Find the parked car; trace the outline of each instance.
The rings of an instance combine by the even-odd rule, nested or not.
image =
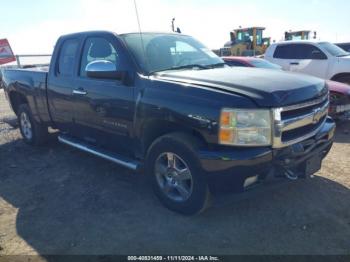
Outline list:
[[[330,108],[329,112],[332,117],[336,119],[350,119],[350,86],[348,85],[337,82],[331,81],[330,80],[326,82],[328,86],[331,91],[330,94]]]
[[[344,51],[349,52],[350,52],[350,43],[337,43],[336,45],[344,50]]]
[[[350,112],[350,86],[346,84],[341,83],[329,80],[328,79],[327,84],[330,91],[330,108],[329,112],[330,116],[336,119],[348,119]],[[263,59],[251,57],[237,57],[232,56],[228,57],[222,57],[228,66],[233,66],[264,68],[278,70],[282,70],[282,68],[278,65],[273,64]]]
[[[268,49],[264,58],[273,63],[282,66],[283,70],[298,72],[311,75],[325,79],[350,84],[350,53],[331,43],[327,42],[305,41],[285,41],[287,42],[273,43]]]
[[[282,70],[282,67],[278,65],[271,63],[268,61],[264,59],[255,57],[249,57],[233,56],[229,56],[227,57],[222,57],[226,64],[230,66],[234,66],[251,67],[262,68],[269,69]]]
[[[318,171],[324,158],[332,147],[335,124],[327,115],[329,104],[328,90],[324,82],[317,78],[270,70],[260,70],[245,68],[229,68],[224,61],[192,37],[178,34],[154,33],[135,33],[118,35],[114,33],[98,31],[73,34],[61,37],[56,44],[49,70],[28,69],[4,70],[5,94],[18,118],[21,133],[26,143],[36,145],[44,143],[48,133],[48,127],[58,129],[60,142],[114,162],[132,170],[144,170],[152,182],[155,193],[163,204],[170,209],[185,214],[194,214],[203,210],[207,205],[210,194],[208,181],[214,179],[235,178],[237,188],[246,188],[269,177],[282,176],[293,180],[306,177]]]

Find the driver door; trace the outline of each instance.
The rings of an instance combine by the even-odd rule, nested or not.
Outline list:
[[[75,92],[76,110],[76,124],[80,131],[82,139],[88,142],[107,149],[124,153],[130,149],[131,137],[131,132],[133,124],[134,108],[134,88],[126,85],[121,81],[110,79],[98,79],[88,78],[85,70],[87,65],[93,61],[102,60],[106,60],[115,64],[117,69],[122,71],[126,70],[120,57],[115,38],[96,36],[98,37],[90,37],[85,40],[80,66],[80,73],[78,83],[78,92]]]

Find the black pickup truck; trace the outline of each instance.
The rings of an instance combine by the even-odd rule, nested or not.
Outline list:
[[[164,205],[172,210],[189,215],[202,211],[207,205],[210,194],[208,183],[212,179],[234,178],[237,188],[246,188],[269,177],[282,176],[291,179],[304,178],[317,172],[321,167],[321,162],[332,147],[335,124],[328,116],[329,92],[325,82],[317,78],[263,69],[231,68],[225,65],[223,61],[208,49],[190,36],[164,33],[134,33],[118,35],[110,32],[99,31],[79,33],[63,36],[57,42],[49,69],[5,70],[3,74],[6,95],[19,120],[22,136],[28,144],[37,145],[42,144],[48,136],[48,127],[59,129],[59,141],[114,162],[132,170],[142,170],[150,177],[156,194]]]

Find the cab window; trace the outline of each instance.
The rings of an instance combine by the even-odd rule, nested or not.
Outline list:
[[[274,58],[285,59],[295,59],[299,60],[314,59],[316,60],[327,59],[326,55],[318,48],[317,47],[310,44],[287,44],[285,45],[281,45],[277,46],[274,54]]]
[[[59,57],[58,64],[57,73],[61,76],[68,77],[73,76],[75,59],[76,59],[78,49],[79,45],[79,41],[75,39],[69,39],[65,41],[64,40],[63,46],[62,44],[61,51]]]
[[[86,40],[83,51],[80,68],[80,76],[85,77],[87,76],[86,70],[86,66],[90,63],[94,61],[100,60],[104,60],[109,61],[115,64],[117,68],[119,67],[118,56],[117,52],[113,46],[107,39],[100,37],[91,37]]]
[[[278,45],[276,48],[275,52],[273,57],[275,58],[282,59],[289,59],[290,55],[289,55],[291,47],[291,45]]]
[[[292,53],[296,58],[294,59],[299,59],[303,60],[308,59],[312,59],[316,60],[327,59],[327,58],[323,52],[320,49],[313,45],[307,44],[300,44],[298,45],[297,45],[293,53]]]

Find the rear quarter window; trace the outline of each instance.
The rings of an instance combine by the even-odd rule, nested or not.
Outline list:
[[[77,53],[79,45],[79,41],[75,39],[68,39],[63,42],[59,56],[57,72],[58,75],[68,77],[73,76],[74,71],[74,67],[77,55]]]
[[[282,59],[290,59],[291,55],[290,49],[291,51],[291,47],[292,49],[291,45],[278,45],[275,50],[273,57],[275,58]]]

